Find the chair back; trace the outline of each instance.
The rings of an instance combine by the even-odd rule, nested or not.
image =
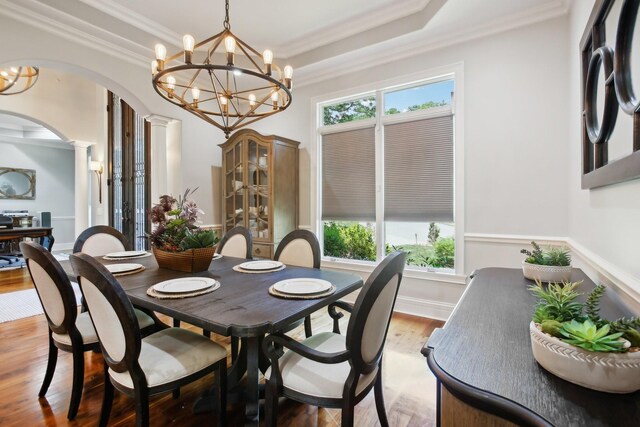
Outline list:
[[[248,229],[241,226],[236,226],[226,233],[218,244],[217,253],[218,253],[224,256],[252,259],[252,236]]]
[[[85,253],[93,257],[105,255],[112,252],[117,252],[124,251],[129,249],[129,245],[124,235],[113,227],[102,225],[90,227],[82,232],[75,242],[73,249],[74,253],[80,252]]]
[[[26,261],[27,267],[42,305],[50,329],[57,334],[77,334],[82,340],[75,327],[77,315],[77,305],[75,295],[69,279],[61,266],[51,253],[37,243],[31,242],[20,242],[20,249]]]
[[[307,230],[294,230],[285,236],[279,244],[275,253],[274,260],[283,262],[284,264],[312,268],[320,268],[321,256],[319,243],[315,234]]]
[[[348,326],[346,340],[347,349],[352,353],[351,365],[356,372],[367,374],[373,371],[380,361],[393,310],[405,265],[406,254],[404,252],[396,251],[386,257],[371,274],[357,298]]]
[[[77,276],[88,310],[96,331],[105,360],[110,368],[117,372],[123,372],[135,370],[137,373],[141,372],[138,362],[141,346],[140,330],[133,307],[119,283],[105,267],[89,255],[82,253],[78,253],[70,256],[71,264]]]

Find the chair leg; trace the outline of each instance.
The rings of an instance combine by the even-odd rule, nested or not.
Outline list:
[[[55,345],[52,336],[51,330],[49,330],[49,352],[46,372],[44,378],[43,383],[39,392],[39,397],[44,397],[49,387],[53,377],[57,363],[58,349]]]
[[[104,366],[104,392],[102,406],[101,410],[99,423],[99,427],[106,427],[109,419],[112,406],[114,391],[113,385],[110,380],[108,372],[108,367],[105,361]]]
[[[173,322],[173,327],[180,327],[181,321],[179,319],[175,319],[174,317]]]
[[[312,336],[312,329],[311,318],[310,316],[306,316],[304,320],[305,335],[307,339],[308,338]]]
[[[203,336],[207,338],[210,338],[211,336],[211,332],[206,330],[203,330]]]
[[[73,357],[73,379],[71,397],[67,419],[72,420],[76,417],[82,395],[84,379],[84,352],[80,346],[74,346],[72,351]]]
[[[226,423],[227,395],[228,392],[227,387],[227,362],[225,357],[224,359],[218,362],[218,367],[216,375],[217,391],[218,395],[217,406],[217,427],[224,427]]]
[[[382,375],[382,366],[379,366],[379,369],[374,387],[375,400],[379,421],[382,427],[388,427],[389,425],[386,413],[383,394]]]
[[[353,401],[350,401],[350,399],[344,399],[343,402],[341,416],[341,427],[353,427],[354,423],[354,406]]]
[[[278,422],[278,394],[277,387],[273,381],[267,381],[265,393],[265,421],[267,427],[276,427]]]
[[[172,395],[173,399],[178,399],[180,396],[180,388],[179,388],[172,390]]]
[[[135,387],[136,413],[136,427],[149,427],[149,398],[148,389],[140,390],[141,387]]]

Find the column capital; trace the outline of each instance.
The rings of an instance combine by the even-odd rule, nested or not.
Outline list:
[[[69,144],[73,146],[74,146],[75,149],[79,149],[84,148],[85,150],[89,147],[96,144],[96,142],[80,141],[69,141]]]
[[[153,114],[151,114],[144,118],[148,121],[153,125],[156,126],[161,126],[165,127],[172,122],[176,120],[175,119],[159,115]]]

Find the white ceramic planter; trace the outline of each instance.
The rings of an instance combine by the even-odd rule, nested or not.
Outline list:
[[[524,277],[531,280],[535,280],[537,279],[543,282],[555,282],[559,283],[569,281],[571,276],[572,268],[571,266],[551,266],[532,264],[523,261],[522,266]]]
[[[534,357],[542,367],[553,374],[570,382],[590,389],[612,393],[630,393],[640,389],[640,352],[622,353],[590,352],[568,344],[539,330],[535,323],[531,321],[530,328],[531,344]]]

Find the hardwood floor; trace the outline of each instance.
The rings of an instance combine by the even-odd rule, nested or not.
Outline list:
[[[55,374],[46,397],[41,399],[37,396],[45,372],[47,356],[47,325],[43,315],[0,324],[0,426],[95,426],[100,410],[103,384],[102,355],[94,353],[85,353],[85,385],[77,418],[73,422],[66,419],[70,394],[72,367],[71,353],[60,352]],[[386,409],[391,426],[430,426],[435,424],[435,380],[419,350],[434,329],[442,326],[443,322],[401,314],[394,314],[386,344],[384,360],[384,380]],[[174,400],[170,394],[151,397],[151,426],[179,425],[184,426],[200,426],[214,423],[212,414],[192,415],[191,408],[198,395],[213,384],[213,376],[209,376],[181,389],[181,396]],[[321,409],[291,401],[281,400],[279,421],[281,426],[340,426],[340,411],[336,409]],[[135,420],[133,400],[116,391],[109,426],[131,426]],[[28,273],[23,269],[0,273],[0,293],[32,288]],[[373,391],[355,408],[356,426],[378,426]],[[244,408],[242,404],[231,404],[228,409],[228,426],[242,426],[244,421]],[[313,316],[314,332],[331,330],[330,318],[323,312]],[[215,336],[215,340],[229,347],[229,339]],[[292,331],[300,337],[304,337],[302,328]],[[341,329],[345,332],[347,319],[343,319],[345,325]],[[200,332],[196,327],[184,326]],[[169,319],[163,318],[169,325]]]

